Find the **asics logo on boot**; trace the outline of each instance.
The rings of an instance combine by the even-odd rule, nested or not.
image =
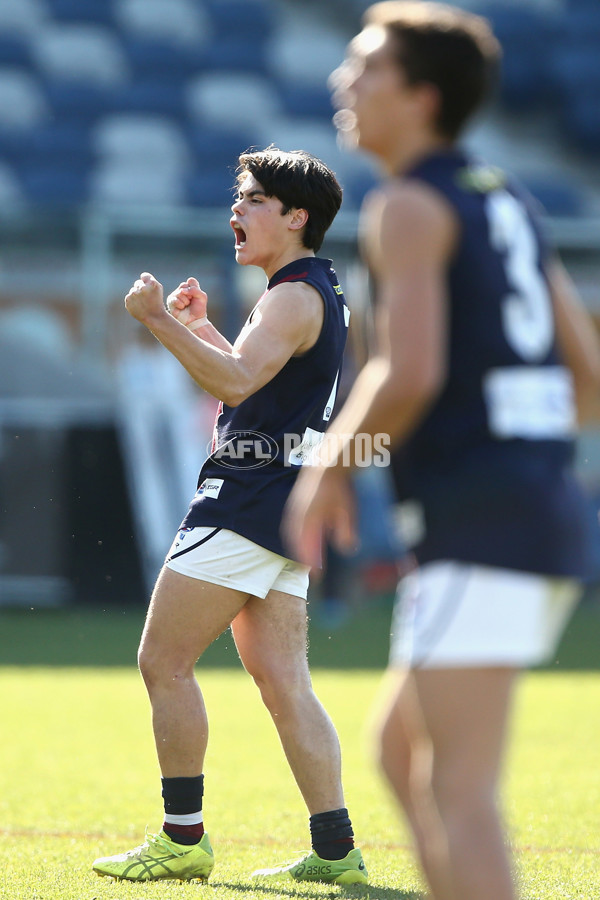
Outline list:
[[[321,866],[314,865],[307,867],[306,872],[307,876],[311,877],[321,877],[326,876],[331,874],[331,865]]]

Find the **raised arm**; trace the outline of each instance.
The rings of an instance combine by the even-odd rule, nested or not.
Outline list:
[[[300,283],[285,283],[274,288],[264,297],[254,315],[251,323],[242,330],[233,347],[227,349],[203,338],[203,333],[209,326],[200,327],[195,333],[180,323],[164,306],[162,285],[148,273],[144,273],[125,297],[125,305],[130,314],[144,324],[166,348],[177,358],[197,384],[213,396],[230,406],[236,406],[273,378],[293,355],[304,353],[313,345],[319,335],[323,319],[323,302],[317,291],[308,285]]]
[[[353,460],[353,438],[355,434],[389,435],[392,446],[406,438],[443,386],[446,371],[447,315],[444,276],[458,236],[454,215],[444,201],[427,188],[409,184],[392,186],[374,194],[363,215],[366,260],[377,284],[377,349],[358,377],[342,409],[328,430],[323,449],[324,466],[302,469],[286,510],[284,530],[291,554],[314,569],[319,566],[324,535],[328,535],[342,552],[352,550],[356,542],[353,503],[349,482],[350,468],[343,468],[345,462]]]

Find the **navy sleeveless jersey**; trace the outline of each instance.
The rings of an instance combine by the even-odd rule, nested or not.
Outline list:
[[[531,197],[497,169],[484,165],[455,149],[426,158],[404,177],[420,180],[443,195],[458,217],[460,232],[457,249],[447,275],[446,293],[449,312],[448,373],[442,392],[408,441],[393,456],[393,473],[399,500],[412,500],[412,521],[419,523],[421,533],[414,548],[419,562],[451,559],[550,575],[586,577],[592,556],[591,519],[588,504],[572,472],[576,417],[571,376],[561,361],[556,342],[552,303],[543,267],[549,255]]]
[[[212,450],[201,469],[197,491],[181,527],[206,526],[227,528],[278,554],[289,556],[289,549],[283,546],[280,531],[282,512],[301,466],[310,461],[311,454],[322,438],[333,410],[348,328],[349,311],[331,261],[314,257],[307,257],[294,261],[281,269],[269,280],[266,292],[248,318],[248,323],[267,292],[284,281],[302,281],[316,288],[323,299],[324,319],[320,335],[311,349],[301,356],[291,357],[282,369],[270,381],[235,408],[219,403],[214,431]]]

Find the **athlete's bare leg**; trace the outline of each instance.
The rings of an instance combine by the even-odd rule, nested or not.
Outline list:
[[[307,626],[306,601],[298,597],[272,590],[264,600],[253,596],[241,610],[231,625],[240,658],[259,688],[262,698],[274,721],[286,756],[310,815],[344,807],[344,799],[341,781],[341,762],[339,741],[332,722],[313,691],[307,660]]]
[[[412,670],[390,706],[381,731],[381,757],[384,770],[399,801],[404,807],[411,823],[425,871],[435,900],[515,900],[513,875],[507,850],[497,800],[498,779],[501,767],[509,708],[516,672],[509,668],[449,669]],[[427,785],[419,774],[413,779],[415,761],[424,740],[430,741],[431,768]],[[400,740],[401,752],[408,762],[401,766],[397,763],[395,740]]]
[[[248,598],[247,594],[186,576],[164,567],[157,581],[148,612],[138,655],[140,669],[148,691],[152,707],[152,722],[161,772],[164,777],[192,777],[202,774],[208,736],[207,715],[201,691],[194,674],[195,663],[208,646],[228,627]]]
[[[414,685],[404,672],[389,670],[383,682],[377,707],[373,714],[376,758],[382,771],[392,788],[412,833],[422,869],[429,887],[432,900],[450,898],[451,872],[446,833],[435,804],[431,788],[432,748],[430,739],[426,732],[414,693]]]

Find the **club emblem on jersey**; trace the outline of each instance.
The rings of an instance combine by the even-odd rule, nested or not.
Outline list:
[[[236,431],[228,434],[227,439],[222,445],[215,449],[209,449],[210,458],[216,463],[227,468],[240,468],[251,469],[263,467],[271,463],[276,457],[279,449],[277,443],[270,437],[262,433],[251,431]]]

